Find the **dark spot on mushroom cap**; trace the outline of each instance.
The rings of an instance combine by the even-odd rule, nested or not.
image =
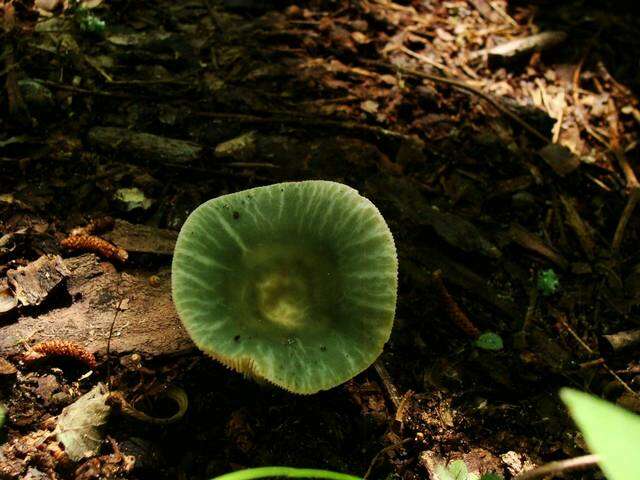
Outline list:
[[[307,181],[273,185],[222,196],[198,207],[185,222],[177,241],[172,265],[172,293],[179,316],[197,346],[232,369],[261,378],[296,393],[312,393],[333,387],[355,376],[374,362],[389,337],[394,319],[397,288],[397,257],[391,232],[375,206],[349,186],[327,181]],[[227,208],[235,214],[242,210],[243,222],[230,222]],[[343,355],[325,355],[329,347]],[[249,340],[239,342],[238,328]]]

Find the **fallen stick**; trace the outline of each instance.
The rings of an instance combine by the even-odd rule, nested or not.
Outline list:
[[[537,468],[525,472],[517,476],[515,480],[531,480],[536,478],[545,477],[550,474],[554,474],[592,467],[597,465],[599,458],[597,455],[587,455],[579,457],[552,462]]]
[[[277,113],[270,116],[264,116],[236,113],[212,112],[197,112],[192,112],[193,115],[210,118],[233,121],[240,123],[253,124],[280,124],[309,125],[325,127],[332,127],[368,133],[383,137],[388,137],[402,140],[411,138],[410,136],[380,127],[363,124],[350,120],[343,121],[296,113]]]
[[[397,66],[381,61],[366,61],[367,64],[373,65],[396,71],[400,73],[450,85],[463,91],[474,94],[488,102],[495,108],[527,131],[532,135],[545,143],[549,143],[549,139],[541,133],[534,127],[503,105],[501,101],[489,94],[460,80],[439,76]]]
[[[136,132],[122,128],[112,127],[93,127],[88,134],[89,143],[94,147],[104,151],[120,151],[142,160],[152,161],[158,161],[162,163],[188,165],[201,158],[204,148],[200,145],[193,142],[159,136],[147,133]]]
[[[544,50],[555,46],[561,43],[567,38],[567,34],[562,31],[549,31],[522,38],[518,38],[498,45],[481,53],[488,55],[489,61],[507,62],[531,53]]]

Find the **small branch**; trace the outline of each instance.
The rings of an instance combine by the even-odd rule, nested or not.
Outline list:
[[[503,114],[511,119],[535,137],[547,144],[549,139],[520,117],[502,104],[498,99],[487,93],[460,80],[443,77],[397,66],[381,61],[365,61],[369,64],[396,71],[400,73],[450,85],[454,87],[482,98]]]
[[[593,467],[597,465],[599,458],[597,455],[587,455],[570,459],[552,462],[537,468],[525,472],[517,476],[515,480],[530,480],[542,477],[551,474],[556,474],[564,472]]]
[[[308,125],[328,127],[332,127],[369,133],[383,137],[395,138],[400,140],[410,138],[409,136],[401,133],[376,126],[367,125],[352,121],[347,120],[343,121],[313,116],[309,116],[298,113],[277,113],[268,117],[247,114],[216,112],[191,112],[197,116],[232,121],[251,124],[281,124]]]
[[[640,201],[640,187],[636,186],[630,192],[627,202],[619,220],[612,242],[612,249],[614,252],[618,251],[625,233],[627,225],[637,205]]]
[[[379,459],[383,454],[396,449],[412,441],[412,438],[407,438],[399,442],[388,446],[379,451],[373,458],[367,471],[363,477],[364,480],[368,479],[372,472]]]
[[[394,407],[395,411],[397,411],[400,405],[401,401],[400,396],[396,387],[392,380],[390,375],[384,366],[380,358],[373,364],[375,369],[382,381],[384,385],[386,391]]]

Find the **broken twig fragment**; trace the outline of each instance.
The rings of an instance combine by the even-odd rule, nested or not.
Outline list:
[[[561,43],[567,38],[567,34],[562,31],[548,31],[534,35],[509,41],[496,46],[484,52],[487,54],[490,62],[506,62],[534,52],[539,51],[553,47]]]
[[[69,273],[63,262],[61,257],[56,255],[44,255],[24,267],[8,271],[7,274],[8,282],[14,292],[15,298],[18,302],[24,306],[36,306],[41,304],[49,295],[58,286],[68,277]]]

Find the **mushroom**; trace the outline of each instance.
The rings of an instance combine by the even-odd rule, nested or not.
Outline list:
[[[177,311],[189,335],[200,349],[230,368],[255,378],[265,380],[294,393],[311,394],[341,384],[369,367],[380,354],[391,333],[395,314],[398,263],[393,237],[378,208],[351,187],[330,181],[303,181],[276,184],[229,194],[207,201],[190,214],[178,235],[172,265],[172,294]]]

